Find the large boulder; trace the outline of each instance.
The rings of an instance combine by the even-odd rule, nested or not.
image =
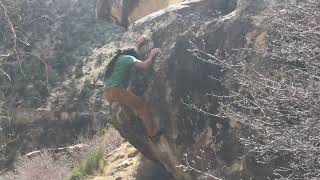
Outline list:
[[[261,0],[217,0],[213,1],[207,0],[185,2],[154,13],[138,21],[131,27],[124,38],[130,42],[134,41],[138,34],[149,34],[151,41],[146,49],[145,53],[153,47],[159,47],[162,51],[161,56],[157,58],[152,72],[143,73],[139,72],[134,73],[134,79],[130,86],[130,90],[139,95],[145,100],[153,112],[156,120],[164,131],[164,136],[157,142],[152,142],[147,139],[147,135],[139,118],[125,108],[116,103],[110,105],[114,117],[112,123],[128,141],[147,157],[161,164],[172,174],[175,179],[188,179],[205,178],[205,173],[209,171],[214,176],[222,177],[224,179],[265,179],[272,176],[272,169],[251,160],[245,156],[246,153],[239,140],[240,135],[244,133],[254,133],[240,123],[214,116],[217,112],[219,107],[219,99],[206,95],[209,93],[222,94],[224,89],[215,79],[227,79],[227,75],[223,72],[219,66],[200,61],[193,55],[192,50],[195,45],[210,53],[218,49],[228,50],[247,47],[250,41],[257,36],[263,36],[268,27],[264,14],[267,4]]]
[[[97,0],[96,3],[96,14],[97,18],[106,20],[110,20],[114,21],[114,23],[118,24],[126,28],[133,22],[151,13],[167,7],[168,5],[177,3],[183,1],[181,0]]]

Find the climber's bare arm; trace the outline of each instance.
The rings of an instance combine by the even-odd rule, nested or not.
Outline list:
[[[134,48],[134,50],[135,48],[138,52],[145,44],[146,46],[147,40],[146,36],[141,36],[137,41],[134,46],[125,46],[121,48],[121,50],[125,50],[123,51],[130,49]]]
[[[156,48],[154,49],[152,49],[147,59],[143,61],[138,60],[135,64],[135,67],[142,69],[145,69],[146,70],[151,68],[152,67],[152,63],[154,60],[156,56],[160,51],[160,49]]]
[[[141,36],[137,41],[135,45],[136,49],[139,50],[145,45],[146,45],[147,41],[147,40],[146,36]]]

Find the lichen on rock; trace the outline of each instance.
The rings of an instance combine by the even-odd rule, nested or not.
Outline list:
[[[257,24],[257,19],[264,19],[263,13],[266,3],[262,1],[245,0],[233,1],[207,1],[189,1],[154,13],[138,21],[130,27],[124,39],[134,40],[131,35],[148,34],[151,40],[146,50],[156,47],[161,48],[162,54],[155,62],[153,72],[147,75],[136,73],[129,89],[138,95],[142,96],[152,110],[157,121],[164,132],[164,136],[160,138],[159,142],[152,142],[147,139],[147,135],[141,123],[137,117],[119,105],[113,104],[111,108],[114,117],[112,123],[128,141],[147,157],[161,164],[177,179],[190,179],[201,178],[201,173],[186,173],[181,165],[185,165],[187,156],[197,170],[205,172],[209,169],[217,176],[226,179],[257,178],[272,176],[272,171],[266,167],[257,167],[253,171],[250,158],[245,157],[245,151],[239,141],[240,134],[246,130],[245,126],[231,120],[214,116],[218,112],[219,100],[206,94],[223,94],[224,88],[214,79],[224,79],[227,83],[228,77],[219,66],[203,62],[196,58],[191,51],[195,46],[203,48],[207,53],[212,53],[219,49],[227,51],[236,48],[245,48],[249,42],[247,38],[251,32],[262,33],[266,27]],[[266,171],[263,173],[257,174],[258,171]]]

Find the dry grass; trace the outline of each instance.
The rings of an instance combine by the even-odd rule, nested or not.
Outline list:
[[[65,177],[69,177],[69,179],[80,179],[95,172],[97,170],[103,165],[103,161],[106,154],[115,149],[123,143],[123,140],[118,132],[114,128],[110,128],[101,133],[103,135],[98,135],[91,139],[87,138],[79,138],[80,142],[88,145],[87,148],[80,151],[69,153],[53,154],[48,151],[45,151],[39,155],[32,158],[28,158],[24,156],[20,158],[16,164],[16,168],[14,172],[11,172],[5,175],[3,178],[9,180],[34,180],[38,179],[53,180],[62,180],[67,178]]]
[[[28,158],[23,157],[17,162],[15,173],[11,173],[9,174],[5,177],[6,179],[25,180],[34,180],[38,179],[55,180],[63,180],[66,175],[69,171],[72,165],[72,161],[69,160],[72,160],[68,158],[64,158],[57,160],[55,160],[50,154],[45,152],[40,155],[30,159]]]

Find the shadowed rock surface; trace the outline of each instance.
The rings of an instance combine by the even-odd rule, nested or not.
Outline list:
[[[178,166],[186,164],[186,157],[191,166],[200,171],[209,172],[224,179],[266,179],[272,176],[272,166],[256,162],[248,156],[238,139],[244,134],[249,136],[255,133],[240,123],[210,115],[218,112],[219,102],[217,98],[206,94],[210,93],[219,95],[225,91],[221,85],[216,79],[229,83],[228,75],[223,72],[219,66],[202,62],[193,56],[191,42],[207,52],[212,53],[219,49],[227,51],[237,48],[247,48],[251,40],[255,39],[263,44],[266,37],[266,32],[268,28],[265,13],[267,2],[262,0],[192,0],[154,13],[138,21],[124,34],[123,29],[110,25],[102,27],[98,24],[91,22],[94,16],[93,9],[83,25],[81,19],[70,28],[80,25],[85,31],[62,34],[58,39],[64,39],[63,44],[77,42],[77,47],[62,46],[66,49],[70,49],[70,56],[65,56],[60,54],[59,58],[47,56],[58,61],[53,63],[53,75],[59,75],[59,79],[54,81],[50,91],[45,94],[44,102],[32,101],[27,93],[24,97],[16,97],[14,93],[7,97],[13,99],[11,110],[15,120],[15,128],[21,133],[16,144],[12,143],[12,147],[8,146],[8,151],[14,148],[22,152],[39,148],[55,146],[58,144],[69,143],[81,132],[87,132],[103,123],[110,121],[128,141],[146,157],[162,166],[177,180],[202,179],[206,177],[193,171],[187,172]],[[133,114],[116,104],[109,105],[102,100],[102,76],[105,65],[120,44],[132,44],[142,33],[152,38],[144,52],[145,56],[152,47],[160,47],[163,53],[157,59],[154,65],[154,70],[149,72],[133,72],[134,78],[130,86],[130,90],[143,97],[153,111],[155,118],[164,132],[164,136],[156,143],[150,142],[140,120]],[[36,89],[45,89],[42,84],[38,85],[23,84],[16,88],[24,92],[32,92]],[[86,39],[86,32],[92,28],[98,32],[96,36]],[[75,34],[84,38],[76,41],[71,38]],[[112,111],[112,119],[107,112],[110,107]],[[59,43],[48,48],[60,47]],[[88,50],[85,46],[96,47]],[[64,23],[68,24],[68,19],[63,19]],[[119,38],[125,34],[124,41]],[[75,14],[82,12],[75,9]],[[59,23],[57,28],[63,28]],[[40,92],[35,94],[42,97]],[[20,142],[19,148],[15,145]],[[202,114],[199,110],[207,112]],[[47,48],[43,47],[45,53]]]
[[[221,71],[220,67],[197,60],[189,50],[193,48],[190,41],[207,52],[212,53],[219,49],[226,51],[236,48],[242,48],[247,47],[251,39],[257,36],[266,30],[267,26],[262,24],[265,18],[263,14],[267,4],[263,1],[256,0],[222,1],[207,1],[189,1],[154,13],[138,21],[130,27],[125,39],[134,40],[132,35],[141,34],[149,34],[151,41],[148,48],[157,47],[162,48],[162,55],[155,61],[154,71],[146,73],[135,73],[135,77],[130,87],[131,91],[142,96],[154,113],[155,118],[166,134],[156,143],[150,142],[146,137],[146,133],[141,123],[137,117],[115,103],[111,105],[113,116],[113,124],[128,141],[147,157],[161,164],[178,180],[203,178],[203,175],[191,172],[187,173],[178,165],[186,164],[186,154],[192,166],[206,173],[210,169],[212,174],[225,179],[265,179],[272,176],[272,170],[266,166],[250,160],[239,141],[240,135],[244,133],[251,135],[251,131],[239,123],[202,113],[188,105],[194,105],[209,113],[214,114],[218,111],[219,103],[218,99],[206,94],[210,93],[220,95],[225,89],[213,78],[222,79],[228,83],[228,77]]]

